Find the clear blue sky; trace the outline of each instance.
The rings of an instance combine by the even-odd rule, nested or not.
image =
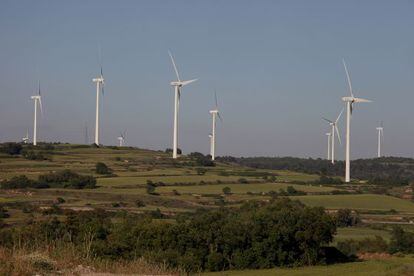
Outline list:
[[[321,120],[322,115],[333,119],[342,108],[341,97],[347,95],[346,79],[340,59],[345,58],[348,64],[357,96],[373,99],[373,103],[356,106],[352,123],[352,157],[373,157],[376,152],[376,128],[378,121],[383,120],[385,130],[384,155],[414,156],[414,108],[414,1],[390,1],[218,1],[25,1],[3,0],[0,5],[0,141],[20,140],[28,128],[32,129],[33,104],[29,97],[36,92],[37,80],[41,80],[45,113],[39,124],[39,139],[47,141],[83,142],[86,122],[93,137],[95,106],[95,87],[91,80],[99,72],[98,45],[102,48],[106,89],[102,107],[102,142],[108,145],[117,143],[116,137],[120,131],[127,129],[127,144],[144,148],[163,149],[172,145],[173,88],[168,84],[175,76],[167,52],[169,48],[174,54],[183,78],[199,78],[199,81],[184,88],[180,108],[180,146],[187,152],[195,151],[208,152],[211,121],[208,111],[214,104],[213,90],[217,90],[224,123],[218,125],[217,155],[253,156],[257,155],[314,157],[325,156],[328,125]],[[340,127],[344,139],[343,119]],[[342,147],[337,154],[343,158]]]

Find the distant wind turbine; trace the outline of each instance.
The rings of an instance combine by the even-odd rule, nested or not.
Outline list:
[[[124,144],[126,136],[126,131],[123,132],[122,133],[121,131],[120,136],[117,137],[117,138],[119,142],[119,147],[125,146],[124,145]]]
[[[381,156],[381,138],[383,138],[383,123],[381,122],[379,127],[376,128],[378,132],[378,148],[377,157],[380,158]]]
[[[331,127],[331,157],[327,159],[331,159],[332,164],[336,163],[335,162],[335,133],[337,134],[338,140],[340,144],[342,144],[341,139],[339,132],[338,126],[337,124],[343,112],[343,108],[342,110],[334,122],[328,119],[324,118],[323,119],[329,123]]]
[[[27,128],[26,136],[22,138],[22,142],[25,144],[27,144],[29,140],[29,131]]]
[[[341,98],[346,104],[347,115],[346,122],[346,140],[345,163],[345,182],[350,182],[350,128],[351,116],[353,111],[353,107],[354,103],[367,103],[371,102],[370,100],[359,98],[354,97],[351,80],[345,61],[344,59],[343,61],[343,65],[346,73],[350,96]]]
[[[38,90],[38,94],[30,97],[32,98],[30,99],[34,100],[34,118],[33,137],[33,145],[36,146],[37,144],[37,107],[39,104],[41,114],[43,114],[43,110],[42,106],[41,97],[40,83],[39,81]]]
[[[173,143],[173,158],[175,159],[177,158],[178,138],[178,123],[179,103],[181,95],[181,88],[186,85],[196,81],[198,79],[194,79],[186,81],[181,81],[178,70],[173,57],[170,51],[168,52],[170,57],[176,74],[177,80],[170,83],[174,88],[175,93],[174,110],[174,122]]]
[[[210,150],[211,156],[211,158],[214,162],[215,158],[215,150],[216,132],[216,117],[217,115],[222,122],[222,118],[218,109],[218,105],[216,91],[215,93],[215,109],[209,111],[209,112],[212,116],[212,131],[210,139],[211,139],[210,144],[211,148]]]
[[[327,160],[330,160],[331,158],[330,149],[331,151],[331,132],[330,132],[326,133],[326,134],[328,138],[328,143],[327,156]]]
[[[95,143],[98,147],[99,145],[99,96],[101,91],[103,95],[104,93],[104,81],[102,65],[101,60],[100,61],[100,75],[96,78],[92,79],[94,80],[92,81],[96,83],[96,113],[95,132]],[[99,59],[101,59],[100,56]]]

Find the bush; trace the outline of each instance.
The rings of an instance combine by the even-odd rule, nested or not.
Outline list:
[[[357,213],[353,214],[352,215],[352,211],[349,209],[339,209],[336,214],[336,222],[338,227],[348,227],[356,225],[361,222],[359,215]]]
[[[29,160],[47,160],[47,159],[42,153],[37,151],[30,150],[28,151],[23,151],[22,153],[23,157]]]
[[[24,175],[20,175],[22,176],[15,176],[8,180],[3,180],[1,183],[1,188],[4,189],[20,189],[29,188],[35,186],[35,181],[29,179]]]
[[[231,188],[227,186],[222,189],[222,190],[225,195],[230,195],[231,193]]]
[[[21,153],[22,149],[22,145],[17,143],[11,142],[9,143],[3,143],[5,144],[1,145],[0,150],[2,152],[11,155],[18,155]]]
[[[197,175],[203,175],[208,171],[204,168],[198,168],[196,169]]]
[[[243,178],[239,178],[238,181],[238,183],[243,184],[248,184],[249,183],[247,179]]]
[[[349,257],[355,257],[359,253],[380,253],[387,252],[388,246],[386,242],[383,238],[379,236],[375,236],[375,238],[366,238],[362,240],[357,240],[349,239],[344,241],[340,241],[337,243],[337,247],[341,252]]]
[[[106,175],[111,174],[111,171],[105,163],[99,162],[97,162],[95,168],[95,172],[98,174]]]
[[[154,194],[156,186],[153,184],[152,185],[152,180],[151,183],[147,183],[146,190],[147,193],[150,194]]]
[[[83,176],[69,170],[63,170],[63,171],[51,173],[39,176],[39,180],[38,181],[40,185],[47,185],[51,187],[55,187],[70,188],[79,189],[90,188],[88,189],[96,188],[96,179],[92,176]]]
[[[146,206],[144,202],[143,201],[138,199],[138,200],[135,201],[135,203],[136,207],[140,208],[141,207],[145,207]]]
[[[414,233],[405,231],[401,226],[395,226],[392,231],[389,251],[392,253],[400,252],[403,253],[407,253],[409,254],[414,253]]]

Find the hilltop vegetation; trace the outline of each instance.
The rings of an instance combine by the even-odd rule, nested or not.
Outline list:
[[[36,146],[9,143],[0,145],[0,262],[10,271],[17,267],[4,259],[25,259],[14,254],[33,254],[37,252],[48,255],[47,267],[54,272],[72,268],[60,263],[63,254],[74,263],[90,266],[97,271],[108,272],[110,267],[119,272],[143,271],[132,267],[138,263],[147,268],[147,274],[193,271],[208,271],[322,264],[354,260],[361,251],[407,254],[412,253],[413,228],[410,223],[414,218],[414,202],[401,198],[411,187],[384,183],[357,182],[346,184],[332,174],[318,171],[319,161],[309,165],[315,168],[309,171],[302,167],[294,167],[289,162],[278,170],[248,167],[228,159],[212,162],[209,157],[197,152],[172,160],[169,153],[126,147],[99,147],[53,143]],[[31,265],[27,271],[44,273],[44,269]],[[393,224],[403,225],[400,232]],[[27,152],[40,158],[29,158]],[[71,252],[77,252],[80,257],[74,257]],[[1,252],[10,257],[2,259]]]
[[[351,174],[354,179],[367,180],[371,183],[393,186],[406,185],[414,181],[414,159],[397,157],[384,157],[372,159],[358,159],[352,161]],[[322,159],[283,157],[259,157],[237,158],[228,156],[216,158],[218,161],[237,164],[244,166],[261,169],[282,170],[288,170],[302,172],[310,174],[317,174],[323,176],[333,176],[342,177],[344,173],[344,161],[337,161],[333,166],[329,160]]]

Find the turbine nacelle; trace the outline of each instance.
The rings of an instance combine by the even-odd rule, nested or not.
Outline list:
[[[209,113],[212,114],[216,114],[220,112],[216,109],[217,110],[210,110]]]
[[[193,80],[183,81],[173,81],[169,84],[171,84],[171,86],[176,86],[181,87],[196,81],[199,79],[191,79]]]
[[[104,78],[102,77],[97,77],[99,78],[95,78],[91,81],[96,82],[104,83]]]

